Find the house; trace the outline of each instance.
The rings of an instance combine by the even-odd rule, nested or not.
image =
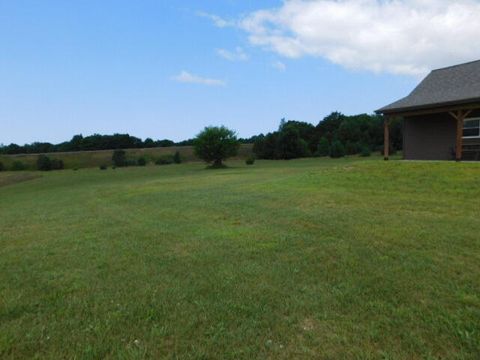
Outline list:
[[[383,114],[385,118],[384,129],[384,153],[385,159],[389,158],[389,123],[392,118],[399,117],[404,118],[403,153],[404,159],[417,160],[480,160],[480,60],[432,71],[408,96],[376,111],[379,114]]]

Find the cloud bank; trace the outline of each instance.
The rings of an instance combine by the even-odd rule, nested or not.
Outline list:
[[[226,82],[222,80],[202,77],[197,75],[194,75],[186,71],[182,71],[179,75],[174,76],[172,79],[175,81],[182,83],[188,83],[199,84],[209,86],[225,86]]]
[[[431,69],[467,61],[480,59],[480,1],[475,0],[286,0],[280,8],[260,10],[249,14],[237,22],[237,26],[247,32],[251,44],[265,48],[285,57],[296,58],[307,56],[320,57],[350,69],[371,71],[377,73],[388,73],[418,76],[424,75]]]

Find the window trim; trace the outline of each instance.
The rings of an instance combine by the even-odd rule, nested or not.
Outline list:
[[[463,139],[475,139],[480,138],[480,117],[475,117],[473,118],[468,118],[464,119],[464,123],[462,129],[462,133],[464,129],[465,131],[465,122],[474,120],[478,121],[479,125],[479,135],[475,136],[462,136]]]

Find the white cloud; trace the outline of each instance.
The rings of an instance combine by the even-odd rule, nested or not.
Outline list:
[[[207,18],[211,20],[213,24],[217,27],[222,28],[233,26],[235,25],[235,21],[233,21],[227,20],[219,16],[212,14],[211,14],[204,12],[197,12],[198,16]]]
[[[222,80],[202,77],[200,76],[194,75],[186,71],[182,71],[179,75],[174,76],[172,79],[178,82],[185,83],[189,83],[200,84],[210,86],[225,86],[226,82]]]
[[[233,62],[238,61],[247,61],[249,57],[248,56],[241,47],[236,47],[235,51],[231,51],[224,49],[217,49],[216,51],[217,55],[225,59]]]
[[[260,10],[246,16],[239,22],[239,26],[248,33],[251,43],[290,58],[309,56],[325,58],[334,63],[352,69],[366,70],[378,73],[388,73],[419,76],[423,75],[431,69],[480,58],[480,0],[290,0],[286,0],[279,8]]]
[[[283,62],[279,61],[277,61],[272,63],[272,67],[280,71],[281,72],[285,72],[286,70],[286,66]]]

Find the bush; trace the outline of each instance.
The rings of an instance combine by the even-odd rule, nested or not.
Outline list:
[[[118,167],[122,167],[127,166],[126,152],[123,150],[115,150],[113,153],[112,158],[113,164]]]
[[[173,162],[176,164],[180,164],[182,161],[181,156],[179,151],[176,151],[173,157]]]
[[[54,170],[63,170],[64,168],[64,164],[63,160],[57,159],[52,159],[51,162],[51,169]]]
[[[369,147],[365,145],[364,144],[361,148],[360,156],[364,157],[368,157],[371,156],[371,152]]]
[[[99,166],[99,169],[102,170],[107,170],[107,165],[103,164]]]
[[[254,156],[250,156],[246,159],[245,163],[246,161],[246,165],[254,165],[255,161],[256,160]]]
[[[52,167],[51,161],[49,157],[45,155],[39,155],[37,159],[37,170],[42,171],[49,171],[53,168]]]
[[[137,161],[137,165],[140,166],[146,166],[147,162],[145,158],[144,157],[140,157]]]
[[[360,148],[358,144],[351,142],[347,142],[345,146],[345,151],[347,155],[352,155],[357,154],[360,152]]]
[[[14,171],[22,171],[26,169],[26,168],[25,164],[20,161],[15,161],[12,163],[11,170]]]
[[[157,159],[155,162],[156,165],[169,165],[174,163],[173,157],[169,155],[165,155]]]
[[[330,153],[330,145],[328,139],[324,137],[322,137],[318,143],[316,155],[322,157],[328,156]]]
[[[345,156],[345,148],[343,144],[340,141],[336,140],[332,142],[330,149],[330,157],[335,158],[340,158]]]
[[[0,172],[3,171],[5,171],[5,167],[1,161],[0,163]]]
[[[235,132],[223,126],[219,127],[207,127],[199,134],[197,136],[194,143],[195,154],[201,159],[208,163],[212,163],[212,167],[219,168],[223,167],[223,161],[230,157],[234,156],[237,154],[240,144],[236,136]]]

